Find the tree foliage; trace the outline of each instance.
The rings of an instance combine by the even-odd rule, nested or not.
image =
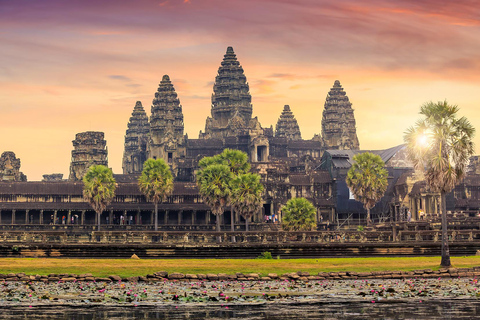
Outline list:
[[[140,191],[145,195],[148,201],[155,203],[159,203],[165,201],[168,196],[173,192],[173,177],[169,167],[163,159],[147,159],[143,165],[143,169],[138,181]]]
[[[247,154],[239,150],[231,149],[226,148],[221,153],[212,157],[206,157],[202,158],[199,162],[199,167],[202,169],[210,165],[215,164],[222,164],[228,166],[230,171],[235,175],[246,173],[250,170],[250,166]]]
[[[316,226],[316,222],[315,218],[316,214],[316,210],[314,206],[311,202],[304,198],[291,198],[282,209],[283,219],[282,217],[283,222],[282,226],[284,230],[291,231],[308,231],[313,230]]]
[[[370,223],[370,209],[374,207],[377,202],[383,197],[388,185],[388,173],[385,168],[385,164],[380,156],[367,152],[358,154],[353,157],[354,162],[347,174],[346,181],[347,185],[357,201],[361,202],[367,211],[367,223]]]
[[[441,265],[448,268],[451,264],[448,243],[446,208],[446,194],[451,191],[460,180],[464,177],[469,158],[474,152],[474,145],[472,140],[476,130],[465,117],[457,118],[458,107],[454,105],[449,105],[447,101],[441,101],[437,103],[429,102],[421,106],[420,113],[423,117],[405,132],[404,139],[407,145],[408,156],[416,168],[424,173],[426,183],[431,191],[440,193],[441,199],[442,231],[442,256]]]
[[[112,170],[102,165],[94,165],[89,168],[83,179],[83,197],[92,207],[97,214],[98,222],[98,231],[100,228],[100,218],[101,214],[111,202],[115,196],[116,184]]]
[[[168,196],[173,192],[173,176],[167,163],[162,159],[147,159],[144,163],[142,172],[139,178],[138,183],[140,191],[145,195],[147,200],[155,204],[155,231],[158,231],[158,203],[165,201]]]
[[[407,129],[404,138],[407,145],[408,158],[412,161],[416,168],[424,172],[425,180],[431,191],[447,193],[451,191],[460,180],[464,177],[470,156],[474,154],[474,145],[472,140],[475,133],[475,129],[465,117],[457,119],[456,115],[459,109],[456,105],[448,105],[447,101],[435,103],[431,102],[422,105],[420,113],[424,118],[417,121],[415,125]]]

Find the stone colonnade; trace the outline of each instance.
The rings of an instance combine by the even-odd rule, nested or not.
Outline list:
[[[98,224],[98,215],[92,210],[72,210],[34,209],[0,209],[0,225],[94,225]],[[206,225],[215,224],[216,218],[210,211],[204,210],[186,210],[158,209],[158,221],[159,225]],[[101,224],[136,225],[154,225],[154,211],[146,210],[106,210],[101,215]],[[221,217],[221,224],[230,223],[230,216],[229,212],[225,212]],[[235,223],[240,223],[240,217],[237,213]]]

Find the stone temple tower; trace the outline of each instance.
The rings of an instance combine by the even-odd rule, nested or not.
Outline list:
[[[226,53],[216,76],[213,90],[211,112],[211,117],[206,118],[205,133],[200,133],[200,138],[223,138],[229,136],[235,136],[241,133],[248,133],[249,130],[253,130],[261,128],[256,117],[252,119],[252,110],[251,97],[248,84],[242,67],[237,59],[232,47],[228,47]]]
[[[73,141],[74,150],[72,150],[72,156],[71,160],[69,180],[74,181],[81,180],[91,165],[101,165],[108,166],[108,152],[103,132],[97,132],[89,131],[76,134],[75,139]]]
[[[163,158],[169,164],[173,166],[175,162],[174,160],[185,155],[184,121],[182,107],[168,75],[164,75],[153,100],[151,109],[150,124],[150,139],[148,145],[148,157],[156,159]]]
[[[143,164],[147,158],[147,142],[148,144],[150,126],[148,117],[140,101],[137,101],[128,123],[125,138],[125,146],[122,164],[123,174],[141,173],[143,168]]]
[[[326,98],[321,125],[322,127],[322,135],[325,147],[328,149],[338,149],[342,150],[351,149],[359,149],[359,143],[356,132],[356,124],[352,107],[352,105],[349,100],[339,81],[337,79]]]
[[[296,119],[291,110],[289,105],[285,105],[280,117],[277,122],[276,126],[275,137],[283,137],[289,140],[301,140],[301,133]]]

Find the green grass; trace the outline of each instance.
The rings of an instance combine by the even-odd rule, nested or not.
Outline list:
[[[320,272],[351,271],[357,272],[398,270],[405,271],[430,268],[436,271],[439,267],[440,257],[390,257],[386,258],[331,258],[309,259],[187,259],[142,259],[138,260],[128,259],[82,259],[48,258],[0,258],[0,273],[17,273],[24,272],[30,275],[40,274],[45,275],[52,273],[63,273],[74,274],[91,273],[95,276],[106,276],[114,274],[124,277],[145,275],[164,270],[170,272],[176,272],[197,274],[202,273],[223,273],[232,274],[236,272],[248,273],[253,272],[263,275],[270,273],[282,274],[287,272],[306,271],[314,274]],[[471,256],[467,257],[452,257],[452,265],[458,268],[480,266],[480,256]]]

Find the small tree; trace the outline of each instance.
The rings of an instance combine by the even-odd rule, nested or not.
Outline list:
[[[167,196],[171,194],[173,190],[173,177],[171,173],[170,168],[166,162],[162,159],[148,159],[144,162],[142,173],[138,181],[139,187],[142,193],[146,196],[147,200],[154,203],[155,207],[154,217],[155,231],[158,231],[158,204],[166,200]]]
[[[230,204],[231,196],[231,191],[230,182],[233,178],[233,175],[228,166],[223,164],[210,164],[197,172],[197,184],[199,188],[199,192],[205,203],[211,207],[212,211],[216,216],[216,225],[217,231],[221,231],[220,226],[220,217],[223,213],[226,207]]]
[[[446,196],[464,176],[469,158],[474,152],[474,146],[472,140],[476,130],[465,117],[455,118],[459,108],[444,101],[436,103],[430,102],[422,105],[420,114],[426,118],[420,120],[413,126],[407,129],[404,139],[407,144],[408,155],[414,164],[415,168],[424,172],[426,183],[432,192],[440,192],[441,198],[442,252],[441,266],[446,267],[451,266],[448,243],[446,207]]]
[[[283,216],[282,220],[283,222],[282,226],[284,230],[289,231],[308,231],[313,230],[316,226],[316,222],[315,218],[316,214],[316,210],[314,206],[311,202],[304,198],[293,198],[288,200],[285,206],[281,208]]]
[[[244,217],[246,221],[246,231],[248,231],[248,220],[252,217],[254,213],[259,211],[262,206],[263,198],[262,200],[263,186],[260,182],[260,175],[253,173],[247,173],[245,174],[241,174],[235,177],[231,182],[232,194],[232,207]]]
[[[348,171],[346,181],[347,185],[353,194],[356,200],[362,203],[367,212],[367,224],[371,224],[370,209],[374,207],[377,202],[383,197],[388,185],[388,173],[385,168],[385,164],[380,156],[367,152],[355,155],[353,158],[354,162],[352,166]]]
[[[89,168],[83,179],[83,197],[93,208],[97,215],[98,227],[98,231],[100,231],[100,226],[101,214],[111,202],[115,196],[116,182],[113,176],[112,170],[102,165],[94,165]]]

